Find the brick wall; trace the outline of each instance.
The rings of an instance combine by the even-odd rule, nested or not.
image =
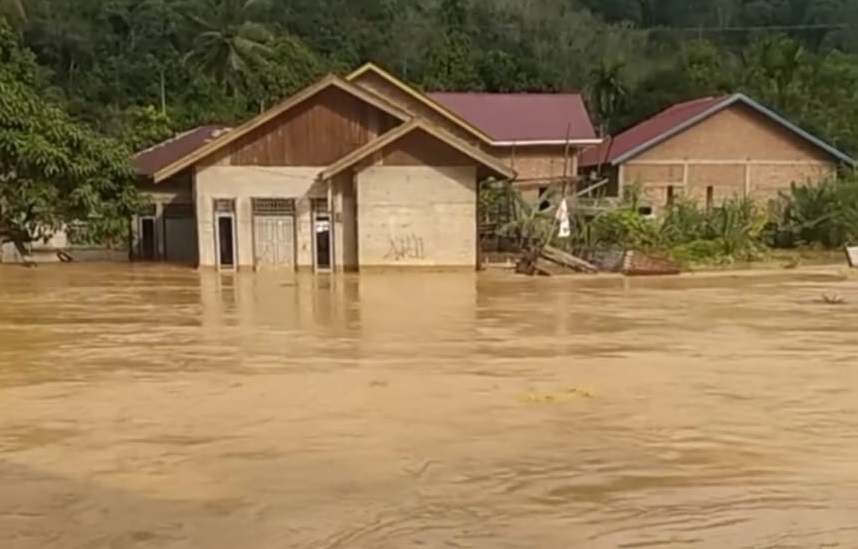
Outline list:
[[[837,165],[827,154],[749,108],[737,105],[722,112],[626,162],[620,171],[621,185],[640,184],[645,198],[656,211],[666,206],[670,187],[675,195],[684,194],[702,202],[709,197],[716,203],[733,196],[751,196],[763,202],[778,196],[779,192],[790,188],[791,182],[818,181],[834,173]]]

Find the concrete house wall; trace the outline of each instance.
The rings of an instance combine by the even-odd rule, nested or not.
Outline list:
[[[763,202],[778,196],[779,191],[788,189],[792,182],[818,181],[835,173],[838,164],[831,156],[746,105],[735,104],[659,144],[628,160],[618,168],[620,186],[639,184],[643,187],[645,200],[657,211],[665,207],[671,187],[675,196],[681,193],[703,202],[710,198],[716,203],[733,196],[751,196]]]
[[[295,242],[296,264],[298,268],[312,268],[314,259],[312,243],[311,198],[327,199],[326,188],[316,182],[318,167],[225,166],[216,165],[201,168],[196,175],[196,207],[198,214],[198,227],[199,265],[209,267],[216,265],[216,246],[213,205],[215,199],[235,199],[235,233],[237,264],[239,268],[251,268],[255,266],[252,213],[251,206],[253,198],[279,198],[294,199],[296,204],[295,227]]]
[[[254,268],[257,262],[254,250],[252,200],[274,198],[293,199],[295,204],[294,229],[295,266],[299,269],[312,269],[315,261],[311,206],[313,198],[327,202],[329,197],[328,186],[316,181],[320,170],[332,162],[365,144],[400,123],[400,121],[338,88],[324,90],[218,151],[197,165],[195,178],[200,258],[199,265],[205,267],[216,266],[214,199],[235,199],[235,236],[237,267]],[[343,224],[341,215],[335,222],[333,250],[334,264],[339,267],[344,259],[337,247],[337,226]],[[331,202],[342,204],[342,197]]]
[[[413,267],[474,268],[479,264],[477,215],[478,181],[487,174],[474,160],[424,132],[416,130],[378,151],[373,157],[354,166],[353,171],[356,193],[356,246],[360,268]]]
[[[474,166],[371,166],[357,174],[357,201],[359,262],[362,267],[415,266],[450,267],[475,267],[477,263],[476,219],[477,171]]]

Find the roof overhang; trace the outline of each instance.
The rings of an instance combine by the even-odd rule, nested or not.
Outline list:
[[[370,142],[344,156],[320,172],[318,176],[319,180],[328,180],[378,151],[415,131],[423,131],[473,160],[477,163],[488,168],[497,175],[509,179],[516,178],[516,172],[509,166],[493,156],[445,131],[419,119],[412,119],[411,121],[389,131]]]
[[[241,125],[227,132],[187,155],[154,173],[152,177],[155,183],[162,181],[191,166],[257,128],[310,99],[327,89],[336,88],[341,90],[404,122],[412,118],[409,114],[375,94],[370,92],[335,75],[330,74],[317,82],[288,97],[270,109],[260,114]]]

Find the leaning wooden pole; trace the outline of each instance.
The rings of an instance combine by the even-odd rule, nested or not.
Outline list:
[[[569,160],[570,144],[571,124],[567,124],[564,149],[564,157],[563,176],[561,180],[561,184],[560,201],[558,205],[567,197],[570,179],[569,170],[570,161]],[[552,221],[547,232],[543,237],[538,246],[537,253],[541,253],[544,248],[551,242],[552,236],[557,230],[560,222],[555,209]]]

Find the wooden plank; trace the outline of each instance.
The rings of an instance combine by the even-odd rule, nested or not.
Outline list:
[[[598,272],[598,268],[594,265],[584,260],[573,255],[546,244],[541,251],[542,257],[557,264],[576,271],[580,271],[592,273]]]
[[[845,249],[845,253],[848,264],[850,268],[854,268],[858,267],[858,246],[847,246]]]

